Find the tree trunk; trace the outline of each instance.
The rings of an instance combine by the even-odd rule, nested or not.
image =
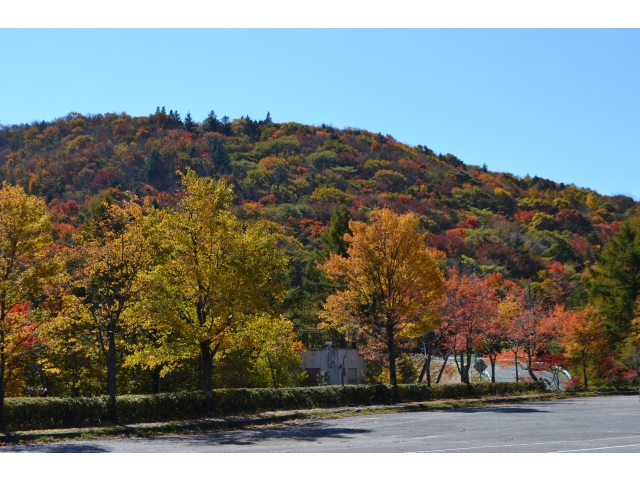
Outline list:
[[[450,354],[448,353],[442,358],[444,358],[443,363],[438,375],[436,382],[436,384],[439,384],[440,380],[445,368],[446,368],[447,362]]]
[[[535,375],[533,372],[532,367],[532,355],[533,354],[527,353],[527,369],[530,376],[535,382],[539,382],[539,380]]]
[[[515,369],[516,383],[519,382],[518,365],[518,358],[517,353],[514,353],[515,362],[514,360]]]
[[[430,388],[431,384],[430,367],[432,346],[433,342],[429,340],[429,343],[425,353],[425,362],[417,382],[420,385],[423,381],[426,372],[427,380],[427,384]]]
[[[496,358],[495,354],[493,355],[489,355],[491,367],[491,382],[494,383],[495,383],[495,370]]]
[[[0,377],[0,432],[5,431],[4,410],[4,403],[5,393],[4,382]]]
[[[464,352],[460,352],[460,358],[459,371],[462,383],[468,383],[465,376],[465,367],[464,356]]]
[[[161,368],[160,366],[156,366],[152,371],[152,390],[154,394],[158,394],[159,392],[160,374]]]
[[[587,355],[583,351],[582,355],[582,359],[583,375],[585,388],[588,388],[587,369],[586,371],[587,361]]]
[[[419,377],[416,382],[417,384],[421,384],[423,381],[425,375],[426,369],[427,371],[428,365],[427,359],[425,356],[425,361],[421,370]]]
[[[0,305],[0,431],[5,431],[4,412],[5,386],[5,370],[6,366],[5,345],[5,330],[4,332],[5,311],[4,300]]]
[[[108,343],[107,360],[108,382],[109,405],[111,420],[116,425],[118,421],[116,405],[116,352],[115,333],[112,327],[108,332]]]
[[[73,358],[71,373],[71,396],[75,398],[79,396],[77,385],[78,381],[78,370],[79,372],[78,359],[77,354],[74,353],[72,358]]]
[[[273,386],[276,390],[278,387],[274,370],[273,365],[269,354],[267,351],[267,357],[271,373],[273,385]]]
[[[202,361],[202,387],[206,398],[207,408],[210,411],[213,407],[212,376],[213,370],[213,353],[210,347],[210,342],[202,342],[200,345]]]
[[[469,384],[470,382],[470,378],[469,373],[471,365],[471,351],[468,351],[467,356],[467,361],[465,369],[465,383]]]
[[[428,350],[428,354],[426,362],[427,364],[426,374],[427,378],[427,386],[431,388],[431,377],[430,366],[432,357],[431,344],[430,345]]]
[[[387,344],[389,352],[389,363],[390,383],[395,388],[397,385],[396,364],[395,345],[392,326],[387,326]]]

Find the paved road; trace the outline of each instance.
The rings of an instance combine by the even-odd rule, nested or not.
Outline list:
[[[373,415],[321,421],[304,421],[293,425],[191,435],[20,445],[1,447],[0,451],[51,452],[629,452],[640,453],[640,404],[638,396],[609,396],[455,410]]]

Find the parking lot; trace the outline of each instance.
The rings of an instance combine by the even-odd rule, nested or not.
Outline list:
[[[302,421],[287,425],[200,434],[34,444],[0,447],[0,451],[27,452],[373,452],[582,452],[627,452],[640,453],[640,403],[637,395],[610,396],[579,398],[522,404],[423,412],[366,415],[322,421]]]

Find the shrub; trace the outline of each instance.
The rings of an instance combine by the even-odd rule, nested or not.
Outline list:
[[[293,155],[299,151],[300,147],[300,143],[298,139],[294,137],[288,136],[275,139],[267,142],[255,144],[254,150],[255,158],[260,159],[269,156],[282,156],[287,157]]]
[[[200,392],[165,393],[152,395],[124,395],[117,398],[118,419],[122,423],[128,423],[179,420],[202,417],[207,414],[225,415],[236,414],[247,414],[266,411],[389,404],[394,402],[393,386],[381,385],[358,385],[271,389],[267,388],[245,389],[218,389],[213,391],[213,412],[207,412],[205,408],[205,396]],[[76,398],[9,398],[5,400],[5,420],[8,430],[42,429],[97,426],[109,425],[108,396]],[[542,387],[534,382],[526,383],[482,383],[427,386],[423,384],[398,384],[397,401],[405,402],[463,398],[475,398],[491,395],[514,395],[541,391]]]
[[[315,152],[311,154],[307,158],[307,162],[315,168],[320,170],[333,167],[339,162],[339,155],[332,151],[321,151],[319,152]]]
[[[328,203],[344,203],[349,199],[349,195],[333,186],[318,186],[314,191],[312,195],[310,196],[311,200],[323,202]]]
[[[7,428],[11,430],[22,429],[57,428],[98,426],[110,424],[108,396],[94,397],[64,398],[46,398],[26,397],[5,399],[5,420]],[[128,423],[177,419],[196,418],[204,414],[204,395],[199,392],[182,392],[151,395],[125,395],[117,397],[117,406],[118,416],[121,422]]]

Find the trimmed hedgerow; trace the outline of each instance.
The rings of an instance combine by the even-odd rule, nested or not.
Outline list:
[[[26,397],[5,399],[5,423],[8,430],[38,429],[97,426],[110,425],[109,403],[107,395],[97,397],[61,398],[42,398]],[[122,423],[146,422],[177,419],[198,418],[206,413],[205,408],[204,395],[198,392],[181,392],[150,395],[125,395],[117,397],[117,407],[118,417]]]
[[[413,384],[398,385],[396,396],[391,385],[359,385],[274,389],[219,389],[213,391],[212,409],[208,410],[206,400],[202,392],[186,392],[149,395],[124,395],[117,398],[118,419],[122,423],[147,422],[197,418],[210,414],[216,415],[245,414],[268,411],[325,407],[358,406],[444,399],[473,398],[495,395],[507,396],[542,391],[544,387],[532,382],[517,383],[481,383],[426,386]],[[58,398],[43,398],[26,397],[22,398],[9,398],[5,400],[5,422],[9,430],[45,429],[56,428],[99,426],[110,425],[108,397]]]

